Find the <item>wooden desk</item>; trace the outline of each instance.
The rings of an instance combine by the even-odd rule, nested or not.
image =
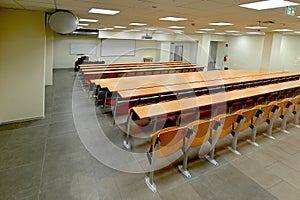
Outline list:
[[[83,67],[89,68],[90,67],[102,67],[119,66],[127,66],[131,65],[131,66],[148,65],[168,65],[179,64],[188,65],[192,63],[186,62],[176,61],[172,61],[170,62],[135,62],[123,63],[119,63],[103,64],[79,64],[80,68]]]
[[[217,93],[210,95],[205,95],[193,98],[186,98],[184,99],[171,101],[148,105],[135,107],[131,108],[131,113],[133,112],[140,119],[151,118],[155,117],[169,113],[174,113],[182,111],[191,109],[204,107],[216,104],[244,99],[267,94],[284,90],[292,89],[300,87],[300,80],[295,80],[297,81],[292,81],[274,84],[243,89],[230,91],[226,92]]]
[[[170,65],[166,65],[158,64],[156,65],[151,65],[133,66],[129,66],[111,67],[107,68],[103,67],[98,68],[85,68],[81,69],[82,73],[91,72],[98,72],[109,71],[126,70],[133,69],[131,70],[143,69],[147,69],[164,68],[181,67],[190,67],[197,66],[193,64],[187,65],[178,64]]]
[[[179,84],[169,85],[152,85],[148,87],[139,88],[124,90],[116,91],[121,99],[135,98],[139,97],[150,96],[167,93],[174,93],[182,91],[193,91],[206,88],[212,88],[221,86],[224,87],[232,85],[233,86],[236,84],[246,83],[251,82],[249,83],[257,82],[262,80],[273,79],[281,77],[285,77],[289,76],[300,75],[300,74],[296,73],[286,73],[282,75],[278,74],[269,74],[258,76],[248,76],[232,78],[223,79],[206,81]]]
[[[235,78],[242,77],[257,77],[268,74],[274,75],[275,74],[286,74],[287,72],[276,71],[276,72],[257,71],[241,70],[220,70],[218,71],[191,72],[187,73],[167,74],[163,74],[144,77],[145,76],[128,77],[109,79],[91,80],[91,83],[95,84],[96,86],[100,86],[100,88],[104,88],[111,92],[141,88],[157,86],[175,85],[191,83],[195,82],[199,82],[215,80],[222,80]]]

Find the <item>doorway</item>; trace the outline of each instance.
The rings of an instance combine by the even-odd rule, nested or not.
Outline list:
[[[183,59],[183,45],[175,45],[174,52],[174,61],[182,61]]]
[[[209,57],[208,60],[208,70],[215,70],[216,68],[217,56],[218,46],[218,42],[214,41],[210,41]]]

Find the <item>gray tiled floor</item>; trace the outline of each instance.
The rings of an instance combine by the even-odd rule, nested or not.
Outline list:
[[[24,200],[60,200],[76,199],[80,200],[117,199],[191,199],[232,200],[249,199],[270,200],[274,199],[291,200],[300,200],[300,130],[288,124],[289,135],[274,130],[274,136],[279,139],[273,141],[268,139],[261,134],[267,127],[260,127],[257,142],[261,144],[259,148],[253,147],[244,140],[250,135],[245,131],[238,144],[238,148],[243,156],[237,156],[231,153],[226,147],[229,143],[225,140],[217,146],[216,159],[221,165],[217,167],[210,164],[205,160],[197,158],[197,150],[191,150],[188,166],[192,175],[191,179],[184,178],[178,171],[176,166],[182,159],[178,159],[174,164],[156,171],[154,179],[158,189],[158,193],[152,193],[146,186],[144,181],[145,173],[132,174],[118,171],[104,165],[87,152],[76,130],[91,122],[93,118],[88,109],[94,108],[93,102],[88,96],[86,92],[76,102],[72,102],[72,91],[75,77],[72,70],[54,70],[54,85],[46,87],[46,119],[0,126],[0,199],[7,200],[13,199]],[[109,114],[104,115],[96,108],[97,119],[102,125],[102,130],[110,141],[121,148],[124,135],[118,128],[112,126]],[[143,147],[148,141],[143,142],[136,138],[134,144],[140,146],[134,150],[141,151],[148,149]],[[74,116],[81,116],[81,121],[74,123]],[[92,128],[85,133],[97,132],[99,129]],[[126,164],[119,161],[117,156],[114,161],[119,165]],[[73,112],[79,108],[85,109],[81,112]],[[114,150],[101,153],[112,154]],[[79,86],[74,91],[80,91]]]

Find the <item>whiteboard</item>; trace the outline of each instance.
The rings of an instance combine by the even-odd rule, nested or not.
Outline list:
[[[96,55],[97,51],[97,44],[70,44],[70,54],[73,55],[83,54],[86,55]]]
[[[133,56],[135,55],[135,51],[136,41],[134,40],[129,40],[111,39],[102,39],[101,46],[101,56],[105,57],[112,56]]]

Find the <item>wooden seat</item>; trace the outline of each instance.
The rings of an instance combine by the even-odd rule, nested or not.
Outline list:
[[[271,104],[267,104],[269,105],[259,105],[253,108],[255,109],[259,109],[263,111],[263,115],[258,125],[263,125],[261,124],[267,123],[268,124],[268,128],[267,133],[263,134],[266,136],[271,139],[275,139],[272,135],[272,131],[274,122],[278,113],[280,109],[277,105]],[[252,133],[255,136],[251,136],[255,138],[256,136],[256,131]],[[254,141],[252,140],[252,142],[256,142]]]
[[[300,95],[297,96],[293,98],[290,98],[286,99],[293,103],[293,106],[291,110],[291,114],[295,115],[294,116],[294,123],[293,125],[299,128],[300,128],[299,124],[300,108]]]
[[[193,141],[190,147],[193,148],[199,148],[198,158],[199,157],[200,158],[204,157],[212,163],[217,163],[214,159],[214,155],[208,155],[206,154],[213,153],[215,152],[211,150],[214,149],[214,148],[217,141],[220,133],[222,129],[222,125],[219,121],[209,120],[197,120],[193,122],[192,122],[186,126],[194,132],[195,132],[195,136]],[[203,150],[202,151],[202,146],[209,141],[210,146],[209,151]],[[184,164],[186,163],[188,158],[187,159],[188,155],[187,153],[184,159]]]
[[[239,131],[241,132],[247,130],[245,129],[251,128],[252,130],[252,134],[251,139],[249,139],[246,141],[255,146],[260,146],[255,142],[256,138],[256,134],[257,128],[263,115],[263,111],[256,108],[252,109],[242,109],[237,111],[236,113],[244,116],[245,118],[244,124],[243,125]]]
[[[289,112],[290,114],[293,107],[293,103],[288,99],[284,99],[281,101],[276,101],[270,102],[270,105],[277,105],[280,109],[278,113],[275,118],[275,120],[279,119],[280,118],[282,119],[281,124],[280,130],[283,132],[288,133],[288,131],[286,129],[286,125],[288,118]]]
[[[242,115],[236,114],[222,114],[217,116],[212,120],[219,121],[223,124],[223,125],[222,129],[218,138],[219,139],[221,139],[229,135],[230,133],[233,137],[232,146],[227,148],[230,150],[234,153],[238,155],[242,155],[236,150],[237,138],[238,140],[238,134],[245,120],[245,119]],[[211,154],[214,155],[214,149],[213,149]],[[213,159],[215,158],[211,158],[209,159]],[[212,163],[215,164],[217,163]]]
[[[167,157],[176,153],[179,151],[182,151],[184,155],[185,155],[190,146],[192,142],[195,134],[186,127],[178,128],[180,127],[170,127],[158,131],[154,133],[152,137],[150,150],[147,153],[148,160],[150,164],[150,169],[149,176],[145,176],[145,181],[148,187],[154,192],[156,192],[156,186],[153,180],[156,160],[158,158],[162,158]],[[179,168],[182,173],[187,177],[191,177],[190,173],[185,169],[181,166]]]

